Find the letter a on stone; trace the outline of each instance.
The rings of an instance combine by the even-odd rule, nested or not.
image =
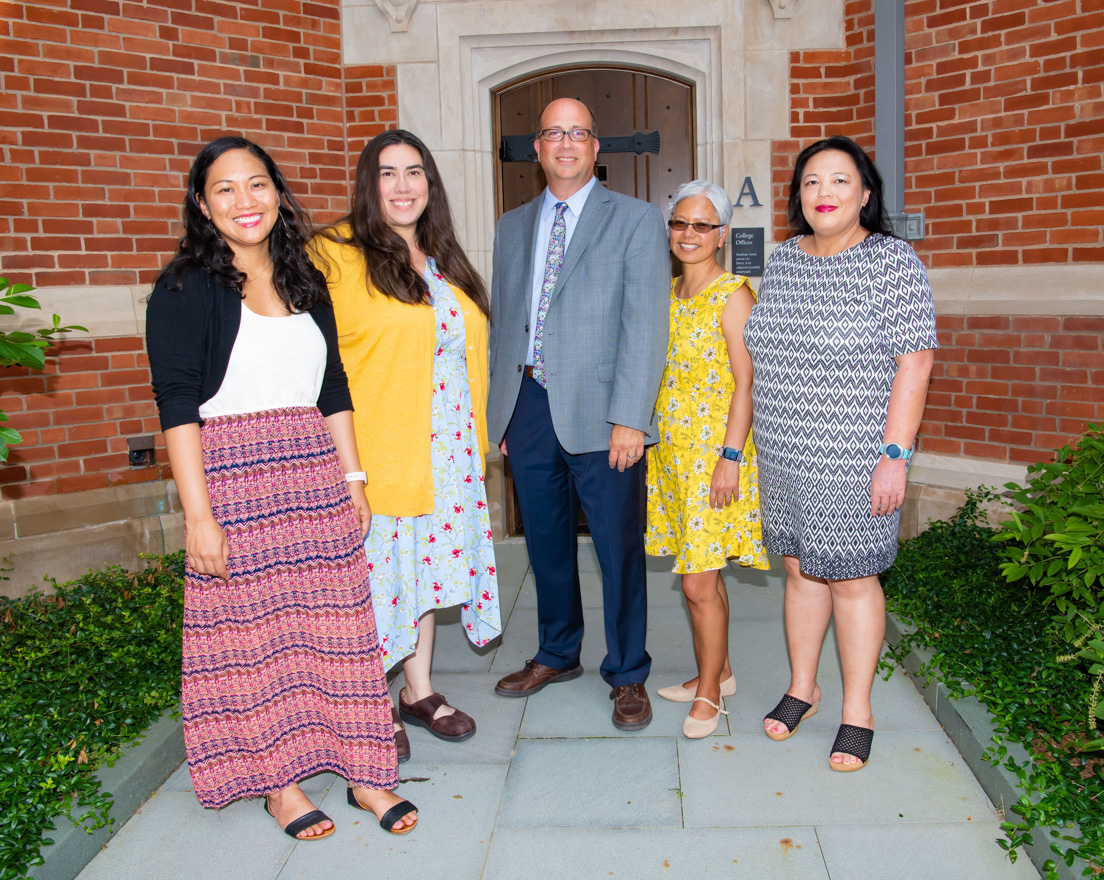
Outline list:
[[[742,199],[746,196],[750,197],[751,201],[750,207],[760,207],[761,204],[757,197],[751,177],[747,176],[744,180],[742,187],[734,206],[737,207],[742,207]]]

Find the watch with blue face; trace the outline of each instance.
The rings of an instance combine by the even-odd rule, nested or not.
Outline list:
[[[743,454],[741,450],[725,446],[721,451],[721,458],[739,463],[743,461]]]
[[[882,444],[879,452],[891,460],[900,460],[909,461],[913,450],[894,443]]]

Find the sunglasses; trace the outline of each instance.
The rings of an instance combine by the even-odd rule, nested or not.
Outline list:
[[[684,220],[670,220],[666,223],[670,229],[676,231],[685,231],[688,227],[692,227],[697,232],[704,235],[715,229],[723,227],[726,224],[711,224],[704,222],[695,222],[691,223]]]

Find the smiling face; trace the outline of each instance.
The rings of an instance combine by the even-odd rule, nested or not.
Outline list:
[[[721,226],[706,233],[697,232],[691,224],[684,230],[669,229],[669,240],[671,252],[685,265],[689,265],[716,260],[717,250],[723,243],[728,230],[728,226]],[[712,203],[705,195],[688,196],[677,203],[671,215],[671,221],[684,221],[690,224],[697,223],[717,224],[719,219]]]
[[[279,216],[280,196],[262,161],[243,148],[226,151],[210,165],[202,194],[197,195],[201,210],[236,254],[267,245],[268,237]]]
[[[401,235],[414,232],[418,220],[427,206],[429,186],[420,152],[409,144],[394,144],[383,149],[379,155],[379,185],[380,205],[385,220],[390,227]]]
[[[816,236],[833,237],[851,235],[860,225],[860,212],[871,194],[863,185],[859,171],[851,157],[839,150],[824,150],[810,157],[803,170],[800,185],[800,201],[803,215]]]
[[[583,187],[592,178],[599,145],[595,135],[582,142],[572,141],[566,134],[562,140],[553,143],[538,137],[534,143],[540,165],[545,172],[550,192],[559,199],[566,199]],[[540,118],[540,130],[553,129],[568,131],[575,129],[593,130],[594,122],[588,109],[579,101],[565,98],[554,101],[546,107]]]

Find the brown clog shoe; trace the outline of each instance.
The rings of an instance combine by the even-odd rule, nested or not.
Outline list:
[[[458,710],[451,714],[434,718],[434,714],[441,705],[449,705],[443,695],[435,693],[424,699],[408,705],[404,699],[405,687],[399,693],[399,714],[403,720],[409,724],[424,728],[441,740],[457,742],[470,738],[476,731],[476,724],[470,716]]]
[[[392,705],[392,718],[394,729],[394,733],[397,756],[397,762],[402,763],[410,759],[410,742],[406,731],[402,723],[398,710]]]

